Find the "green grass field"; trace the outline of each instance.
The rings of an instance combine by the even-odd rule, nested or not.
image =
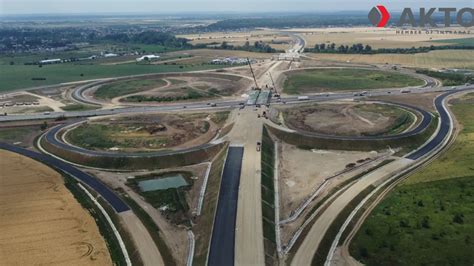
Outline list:
[[[368,265],[473,265],[474,261],[474,198],[474,143],[474,106],[471,102],[460,100],[453,106],[453,110],[458,120],[463,126],[462,130],[451,148],[427,167],[411,176],[392,192],[372,213],[359,231],[350,247],[351,255]]]
[[[315,70],[307,70],[290,73],[284,83],[284,92],[290,94],[313,93],[330,91],[353,90],[367,90],[381,88],[389,88],[422,85],[423,81],[406,75],[395,73],[391,73],[373,70],[357,69],[317,69]]]
[[[71,104],[60,108],[65,111],[84,111],[97,109],[99,108],[98,106],[94,106],[79,104]]]
[[[62,63],[64,64],[45,65],[41,67],[33,65],[0,65],[0,92],[10,91],[16,89],[55,84],[66,82],[101,78],[153,73],[176,72],[193,71],[220,68],[224,66],[206,64],[186,65],[155,65],[133,64],[109,65],[86,64],[70,63]],[[44,80],[33,80],[35,79],[46,79]]]
[[[453,39],[439,40],[435,40],[431,42],[443,43],[446,43],[458,45],[474,45],[474,38],[460,38],[458,39]]]
[[[153,88],[157,88],[166,85],[165,81],[161,79],[140,79],[136,80],[131,80],[119,81],[108,84],[102,86],[96,90],[95,94],[96,98],[109,99],[116,97],[129,94],[148,90]]]

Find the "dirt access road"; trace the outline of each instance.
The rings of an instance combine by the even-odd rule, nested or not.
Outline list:
[[[3,171],[0,175],[0,264],[9,265],[113,265],[105,242],[101,235],[93,218],[75,199],[66,187],[60,174],[45,165],[23,156],[13,153],[0,150],[0,167]]]
[[[322,239],[326,232],[338,215],[358,194],[371,185],[375,185],[377,184],[392,174],[412,163],[414,161],[404,158],[400,158],[393,162],[386,165],[363,177],[357,182],[335,199],[321,215],[312,226],[309,232],[305,237],[302,243],[291,262],[291,265],[311,265],[313,257],[317,250]]]
[[[263,118],[258,118],[256,114],[261,114],[267,107],[257,108],[248,105],[244,110],[239,110],[235,120],[235,124],[232,130],[227,137],[232,145],[244,145],[244,151],[242,165],[238,200],[235,243],[235,265],[265,265],[265,260],[263,238],[261,201],[261,154],[256,150],[257,142],[261,142],[263,123]],[[268,73],[273,72],[276,68],[282,64],[282,60],[268,64],[268,69],[260,75],[257,81],[258,85],[262,87],[272,84]],[[272,73],[274,79],[278,77]]]
[[[229,133],[228,138],[231,142],[231,145],[244,145],[244,152],[241,172],[237,211],[235,246],[235,265],[264,265],[264,255],[263,236],[261,206],[261,190],[260,185],[261,173],[261,161],[260,152],[257,152],[256,147],[257,141],[261,141],[263,123],[262,118],[257,118],[257,111],[251,106],[239,111],[233,130]]]

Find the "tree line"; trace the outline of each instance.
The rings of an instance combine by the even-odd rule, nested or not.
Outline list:
[[[197,49],[202,48],[208,48],[213,45],[214,50],[215,49],[232,50],[239,50],[252,52],[271,53],[282,52],[280,51],[275,49],[269,45],[261,41],[256,41],[252,44],[251,45],[249,41],[246,41],[244,45],[230,45],[228,42],[224,41],[220,44],[220,46],[218,42],[208,43],[204,43],[193,45],[192,47]]]
[[[474,50],[474,45],[459,45],[425,46],[406,48],[385,48],[373,49],[370,45],[366,44],[359,43],[350,45],[337,45],[334,43],[327,44],[322,42],[321,44],[317,44],[312,48],[305,48],[305,52],[320,53],[327,53],[350,54],[409,54],[422,53],[437,50]]]

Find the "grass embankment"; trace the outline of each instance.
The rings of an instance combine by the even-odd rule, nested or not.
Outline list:
[[[41,132],[40,127],[39,125],[35,126],[18,127],[6,128],[1,128],[0,131],[0,142],[9,142],[7,143],[23,142],[28,139],[28,137],[36,135],[40,133]]]
[[[154,65],[132,64],[110,65],[88,64],[65,63],[61,64],[47,65],[41,67],[34,65],[4,65],[0,64],[0,84],[2,84],[0,91],[4,92],[16,89],[56,84],[66,82],[103,78],[142,74],[193,71],[211,69],[216,69],[226,67],[221,65],[202,64],[188,65]]]
[[[184,95],[174,96],[154,96],[136,95],[130,96],[125,98],[124,101],[129,102],[170,102],[177,101],[194,100],[203,98],[207,98],[214,97],[214,94],[211,93],[198,91],[190,87],[184,87],[179,88],[180,92],[185,94]]]
[[[321,241],[319,244],[318,248],[312,259],[312,265],[324,265],[333,241],[338,232],[345,221],[350,214],[359,203],[361,201],[372,191],[375,187],[371,185],[365,189],[361,192],[348,203],[337,216],[333,222],[332,222]]]
[[[103,85],[96,90],[94,94],[97,98],[104,99],[109,99],[128,94],[135,93],[148,90],[154,88],[158,88],[166,85],[166,82],[162,79],[136,79],[132,80],[117,81]]]
[[[123,156],[94,156],[63,149],[48,142],[42,137],[41,142],[42,147],[48,151],[67,160],[81,165],[106,169],[125,170],[161,169],[201,163],[203,160],[207,160],[213,157],[227,143],[222,143],[195,150],[164,155],[157,153],[152,154],[143,153],[143,156],[137,156],[131,157]]]
[[[126,265],[124,254],[123,254],[118,241],[112,229],[108,223],[106,219],[102,213],[95,204],[85,193],[78,185],[78,182],[73,178],[68,176],[64,176],[64,184],[69,190],[80,204],[92,215],[97,224],[99,231],[104,238],[108,248],[112,261],[116,265]]]
[[[389,147],[394,148],[401,148],[401,150],[395,155],[400,156],[422,145],[436,131],[438,120],[435,116],[428,127],[424,131],[419,134],[403,138],[399,138],[386,140],[359,140],[323,138],[312,135],[304,134],[296,132],[287,132],[270,126],[266,126],[271,133],[275,135],[278,139],[302,149],[317,149],[328,150],[326,149],[343,150],[370,151],[375,150],[383,150]]]
[[[207,264],[207,257],[209,250],[215,213],[217,207],[218,197],[222,173],[227,152],[227,144],[215,157],[212,162],[212,165],[209,174],[208,182],[203,204],[203,208],[200,216],[197,217],[193,229],[195,236],[195,252],[193,261],[193,265],[203,266]]]
[[[275,205],[274,198],[275,200],[274,181],[275,157],[275,147],[274,142],[271,138],[266,128],[264,128],[262,137],[261,158],[261,190],[262,214],[263,234],[264,238],[265,260],[265,265],[275,265],[278,261],[276,245],[275,222]]]
[[[472,165],[474,158],[474,121],[470,118],[474,117],[474,105],[470,102],[460,100],[451,108],[463,127],[453,145],[443,154],[428,166],[409,177],[375,208],[359,231],[350,247],[351,254],[359,260],[368,265],[472,265],[474,261],[474,208],[474,169]]]
[[[404,87],[411,86],[423,85],[423,81],[404,74],[374,70],[360,69],[316,69],[312,70],[306,70],[287,73],[287,78],[284,83],[284,92],[290,94],[312,93],[330,91],[353,90],[366,90],[384,88]]]
[[[67,111],[85,111],[99,109],[99,107],[97,106],[88,105],[78,104],[70,104],[72,105],[67,105],[63,107],[61,107],[62,110]]]

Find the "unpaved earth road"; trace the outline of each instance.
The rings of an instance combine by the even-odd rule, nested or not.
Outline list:
[[[260,153],[256,149],[256,143],[261,140],[263,123],[262,118],[257,118],[257,111],[252,107],[247,107],[239,112],[233,130],[229,133],[228,137],[232,145],[244,145],[244,151],[241,174],[237,211],[235,246],[235,265],[264,265],[264,255],[263,236],[261,206],[261,190],[260,186],[261,172],[261,160]]]
[[[162,257],[153,240],[145,227],[135,214],[130,210],[129,211],[123,212],[119,214],[135,244],[139,248],[137,248],[141,258],[144,265],[164,265]]]
[[[380,182],[401,169],[412,163],[414,161],[404,158],[400,158],[395,161],[386,165],[363,177],[357,182],[344,192],[340,196],[334,200],[316,221],[311,228],[308,234],[305,236],[302,244],[297,251],[290,265],[311,265],[312,259],[319,246],[320,243],[326,232],[338,215],[358,194],[371,185],[376,185]]]

